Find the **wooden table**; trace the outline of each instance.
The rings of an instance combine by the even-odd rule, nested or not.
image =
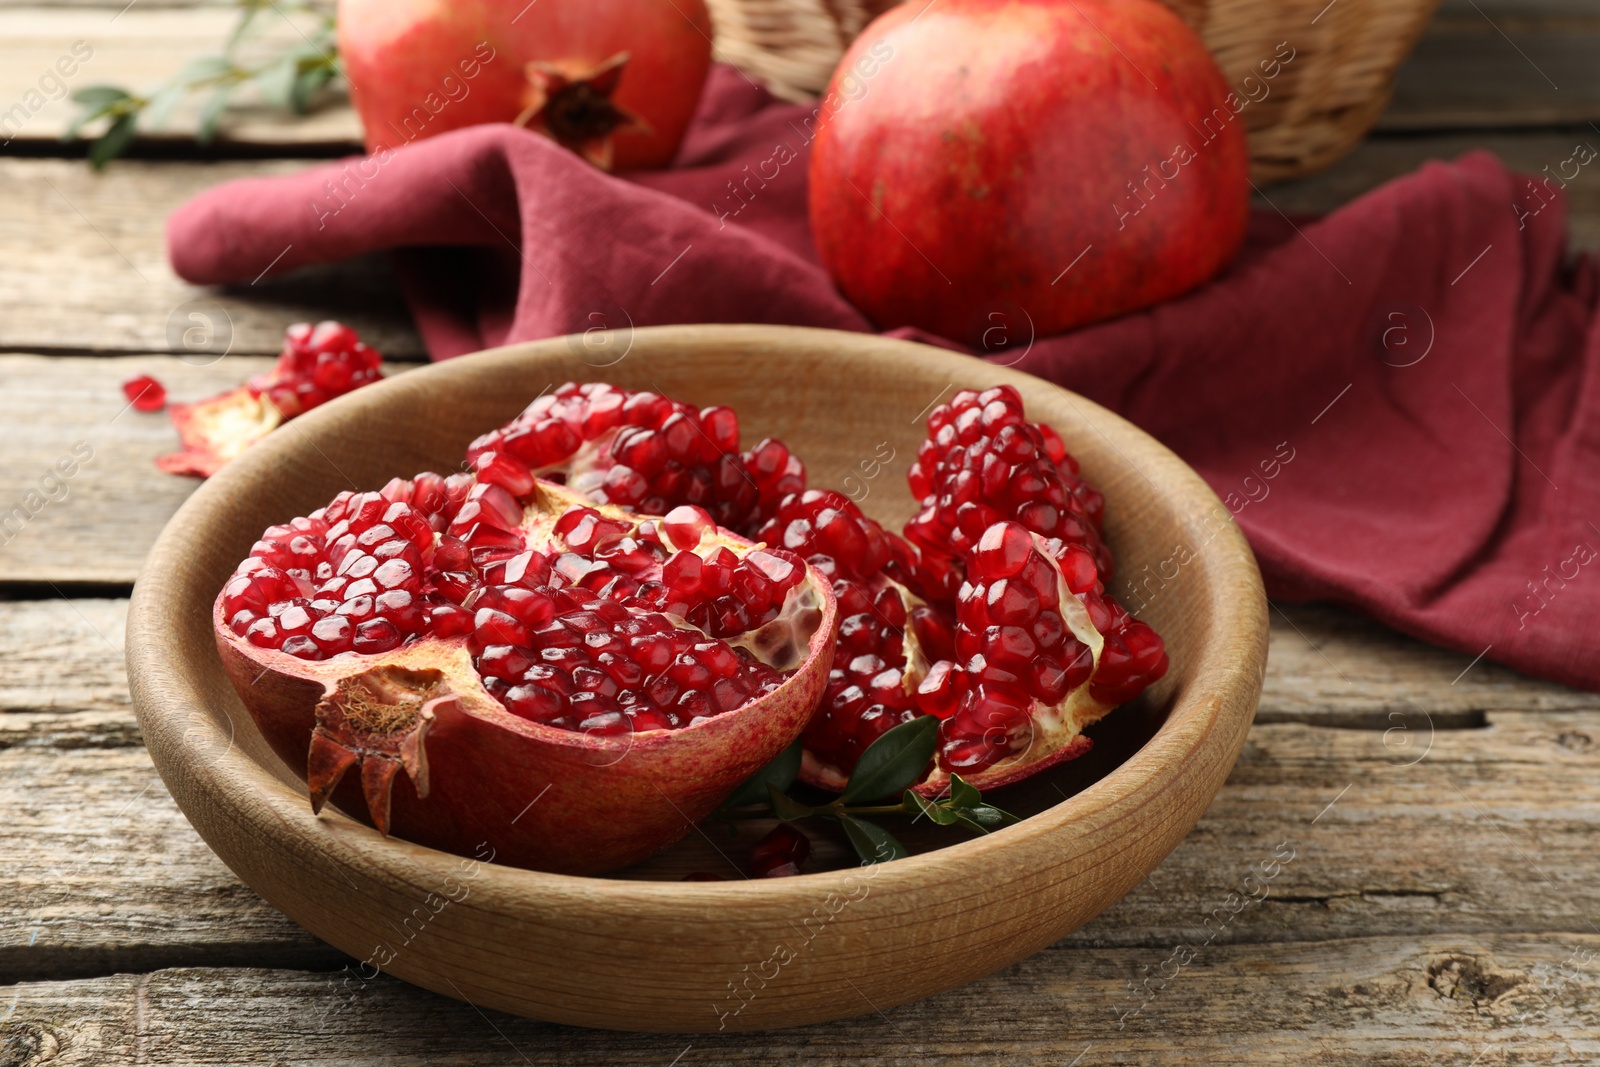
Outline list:
[[[1600,1061],[1600,784],[1600,699],[1423,645],[1335,609],[1275,609],[1269,675],[1256,724],[1232,777],[1193,833],[1149,879],[1089,926],[1014,968],[940,997],[833,1025],[773,1034],[682,1038],[585,1032],[488,1013],[380,977],[349,998],[337,973],[348,961],[289,922],[234,878],[187,825],[152,768],[131,712],[121,659],[126,598],[150,542],[194,484],[155,473],[150,458],[175,443],[165,419],[128,411],[118,384],[135,371],[153,371],[179,400],[213,394],[267,364],[288,321],[338,316],[399,362],[423,355],[382,262],[359,262],[224,291],[201,292],[176,281],[164,262],[161,220],[183,198],[228,176],[293,171],[299,157],[347,150],[356,128],[348,111],[331,110],[297,127],[254,115],[221,152],[197,151],[182,115],[152,155],[95,175],[54,141],[67,112],[55,103],[34,112],[0,158],[0,435],[0,512],[25,503],[28,521],[0,535],[0,976],[0,1064],[416,1062],[654,1064],[846,1063],[1587,1063]],[[1326,211],[1424,160],[1486,145],[1529,172],[1566,159],[1577,141],[1600,145],[1600,11],[1592,0],[1449,0],[1410,64],[1378,133],[1330,173],[1266,192],[1281,210]],[[75,0],[50,7],[0,0],[0,109],[18,99],[75,39],[96,49],[77,81],[148,83],[217,39],[226,20],[173,1]],[[1576,242],[1600,245],[1600,177],[1586,170],[1570,187]],[[183,329],[211,324],[232,338],[226,359],[176,358]],[[94,456],[75,477],[30,499],[55,461],[83,441]],[[1288,856],[1264,900],[1240,906],[1243,876],[1270,858]],[[1180,969],[1173,946],[1199,943],[1207,916],[1219,933]]]

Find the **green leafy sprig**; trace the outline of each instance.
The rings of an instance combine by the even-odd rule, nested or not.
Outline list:
[[[903,844],[873,819],[880,816],[910,816],[913,820],[924,817],[939,826],[960,826],[980,834],[1019,822],[1017,817],[983,800],[979,790],[953,773],[948,794],[930,800],[912,789],[923,777],[936,749],[938,719],[923,715],[888,731],[866,748],[839,797],[820,805],[806,804],[788,795],[801,766],[801,743],[797,741],[733,792],[718,813],[728,822],[775,817],[788,823],[817,817],[838,823],[863,863],[883,862],[909,855]]]
[[[88,159],[97,170],[127,150],[141,125],[146,129],[161,129],[181,100],[193,95],[208,94],[201,107],[198,141],[207,145],[213,140],[236,89],[252,83],[271,106],[298,115],[308,113],[318,91],[342,73],[337,52],[334,13],[314,0],[232,0],[240,15],[220,54],[198,56],[166,82],[143,95],[112,85],[92,85],[73,92],[72,99],[81,108],[63,135],[63,140],[76,140],[84,126],[101,119],[109,120],[105,130],[89,144]],[[268,9],[286,18],[295,13],[313,14],[318,21],[301,39],[281,51],[247,61],[240,58],[240,46],[251,37],[259,16]]]

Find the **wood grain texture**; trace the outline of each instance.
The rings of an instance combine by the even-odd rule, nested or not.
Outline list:
[[[1057,947],[1164,947],[1216,933],[1218,944],[1320,941],[1369,935],[1486,935],[1504,931],[1586,931],[1600,907],[1600,861],[1591,845],[1600,822],[1600,710],[1559,712],[1490,712],[1482,729],[1428,731],[1425,719],[1389,733],[1280,723],[1256,724],[1224,789],[1182,844],[1128,895]],[[0,721],[0,854],[17,858],[0,869],[0,982],[200,963],[321,967],[339,957],[237,881],[188,825],[154,772],[129,711],[10,713]],[[683,867],[737,874],[703,842],[689,842]],[[1292,853],[1273,878],[1262,880],[1262,864]],[[1239,895],[1261,894],[1266,898],[1233,914]]]
[[[116,712],[131,715],[126,677],[123,640],[127,605],[126,599],[59,599],[0,603],[0,712],[52,712],[66,717],[83,712]]]
[[[167,264],[164,231],[166,216],[185,200],[209,186],[236,177],[284,173],[305,167],[305,162],[272,161],[199,164],[122,161],[98,175],[79,160],[0,159],[0,283],[10,302],[0,326],[0,351],[171,352],[198,362],[223,351],[238,355],[264,355],[278,352],[284,328],[292,322],[336,318],[346,322],[389,358],[416,359],[423,355],[384,259],[378,257],[307,269],[248,285],[214,290],[192,286],[175,277]]]
[[[1119,506],[1106,517],[1105,538],[1130,569],[1156,563],[1176,536],[1194,537],[1193,566],[1146,613],[1167,641],[1172,670],[1104,733],[1149,737],[1098,783],[1000,833],[870,869],[736,883],[614,882],[546,875],[446,856],[393,840],[384,845],[344,816],[308,813],[301,783],[234,721],[243,712],[217,658],[208,610],[218,587],[274,510],[314,504],[338,488],[449,460],[483,427],[512,415],[544,388],[585,373],[577,350],[558,340],[514,347],[404,373],[302,417],[298,435],[270,436],[200,489],[154,548],[129,610],[130,687],[149,749],[180,806],[231,867],[299,923],[353,955],[391,935],[379,916],[391,906],[408,911],[467,866],[477,879],[471,905],[436,908],[427,923],[436,940],[410,942],[388,962],[396,976],[488,1005],[584,1025],[669,1030],[773,1026],[839,1017],[838,991],[855,982],[866,996],[887,1005],[955,986],[1049,945],[1123,895],[1180,842],[1228,774],[1257,702],[1266,654],[1267,614],[1253,557],[1212,492],[1170,452],[1113,414],[1033,378],[921,346],[839,331],[699,326],[637,329],[606,375],[620,385],[734,407],[751,438],[777,432],[826,480],[855,467],[887,438],[897,451],[896,485],[922,436],[919,413],[950,387],[1014,384],[1032,414],[1056,427],[1088,478]],[[755,944],[778,945],[827,900],[834,937],[809,939],[784,964],[790,995],[713,1009]],[[403,833],[407,807],[476,793],[470,779],[431,773],[427,800],[397,793],[394,828]],[[579,990],[616,984],[619,954],[653,975],[653,982],[626,981],[627,997],[599,1002]],[[914,507],[908,493],[880,493],[865,506],[891,521]],[[517,834],[555,818],[574,800],[522,807]],[[442,715],[429,763],[449,767],[454,735]],[[714,910],[723,920],[685,951],[684,931]],[[537,739],[535,727],[508,716],[494,727]],[[782,373],[747,375],[752,352]],[[984,905],[1004,897],[1003,913]]]
[[[1600,9],[1577,0],[1571,4],[1455,4],[1442,9],[1399,72],[1393,97],[1376,129],[1387,131],[1565,125],[1581,126],[1600,118],[1600,79],[1594,75],[1594,56],[1600,48]]]
[[[1590,59],[1600,47],[1600,14],[1581,0],[1542,0],[1538,3],[1445,4],[1398,73],[1394,95],[1379,121],[1378,129],[1403,130],[1578,123],[1600,118],[1600,85],[1591,75]],[[50,82],[38,97],[40,79],[80,41],[94,52],[65,82],[68,89],[109,83],[141,90],[159,84],[195,56],[215,52],[234,22],[233,12],[180,3],[145,1],[118,15],[124,5],[93,0],[48,5],[7,0],[0,4],[0,114],[22,102],[26,111],[0,132],[36,144],[58,139],[77,108],[65,99],[49,99],[60,91]],[[361,129],[358,118],[340,96],[331,93],[313,114],[295,119],[275,112],[247,94],[240,94],[245,107],[229,115],[220,146],[270,146],[287,150],[360,149]],[[168,143],[192,140],[198,125],[199,101],[181,106],[163,128],[146,134]],[[262,21],[264,44],[299,41],[292,26],[269,10]]]
[[[1429,159],[1453,159],[1476,148],[1495,152],[1514,172],[1530,175],[1541,174],[1547,165],[1554,174],[1580,144],[1600,150],[1600,132],[1583,125],[1568,132],[1439,133],[1422,135],[1370,137],[1332,168],[1314,177],[1283,183],[1256,197],[1257,204],[1269,203],[1287,214],[1325,214],[1390,180],[1411,172]],[[1567,184],[1569,242],[1577,248],[1600,249],[1600,159],[1580,169],[1576,178]],[[1573,165],[1568,163],[1565,172],[1572,173]]]
[[[382,1065],[417,1062],[636,1065],[644,1067],[846,1062],[901,1067],[1039,1064],[1054,1067],[1105,1067],[1238,1062],[1341,1065],[1587,1064],[1600,1055],[1600,981],[1594,961],[1600,938],[1588,932],[1536,936],[1503,934],[1474,937],[1376,937],[1285,946],[1228,946],[1204,951],[1177,972],[1172,964],[1156,978],[1166,953],[1104,948],[1044,953],[954,992],[880,1013],[858,1000],[859,1017],[825,1027],[762,1033],[673,1036],[592,1032],[543,1024],[444,1000],[381,976],[365,982],[352,973],[310,974],[254,969],[190,969],[15,986],[11,1016],[0,1024],[7,1065],[272,1063]],[[1158,992],[1146,1005],[1131,991],[1149,981]]]
[[[280,161],[196,164],[124,161],[100,177],[78,162],[0,158],[0,180],[11,194],[0,202],[0,282],[14,300],[0,325],[0,351],[183,352],[185,330],[215,323],[219,337],[231,336],[233,354],[270,354],[278,350],[284,326],[293,321],[334,317],[351,323],[390,359],[415,360],[426,354],[410,324],[385,260],[372,258],[307,269],[255,285],[215,290],[192,287],[172,276],[164,258],[163,219],[183,200],[211,184],[243,175],[281,173],[305,165]],[[1478,146],[1498,152],[1514,168],[1531,174],[1558,167],[1581,141],[1600,147],[1600,135],[1585,127],[1568,132],[1461,134],[1371,138],[1323,175],[1274,187],[1265,195],[1284,212],[1325,213],[1392,178],[1410,172],[1430,158],[1451,158]],[[1573,239],[1580,247],[1600,247],[1600,169],[1588,165],[1568,187]]]
[[[177,449],[178,437],[166,414],[132,411],[120,384],[135,373],[150,373],[165,385],[172,401],[192,402],[230,389],[273,364],[266,358],[231,355],[222,358],[154,356],[115,358],[0,355],[0,422],[7,429],[7,461],[0,469],[0,582],[51,583],[64,590],[73,582],[128,584],[135,579],[156,534],[199,483],[194,479],[163,474],[154,467],[155,456]]]

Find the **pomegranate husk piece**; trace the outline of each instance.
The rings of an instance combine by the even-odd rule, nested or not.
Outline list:
[[[169,415],[180,437],[181,451],[156,457],[157,467],[166,473],[208,478],[255,442],[285,421],[276,406],[255,388],[243,385],[212,398],[192,404],[170,404]]]
[[[499,863],[569,874],[599,874],[638,862],[670,845],[707,817],[730,791],[777,755],[803,730],[825,687],[836,634],[835,605],[826,582],[809,569],[802,588],[814,597],[816,618],[800,664],[778,689],[730,711],[681,728],[608,736],[555,728],[512,715],[483,688],[464,638],[424,638],[385,653],[309,661],[251,644],[230,630],[219,595],[212,617],[219,651],[233,685],[273,750],[294,770],[304,767],[314,811],[330,800],[337,808],[398,838],[458,854],[491,855]],[[534,497],[559,510],[577,494],[542,482]],[[529,508],[527,529],[547,527],[554,515]],[[748,546],[747,542],[719,529],[717,541]]]
[[[318,324],[296,323],[287,328],[276,365],[233,389],[194,404],[171,404],[170,417],[179,434],[182,451],[156,458],[157,468],[172,474],[208,477],[277,426],[333,398],[379,379],[379,354],[361,341],[355,331],[339,322],[327,321]]]

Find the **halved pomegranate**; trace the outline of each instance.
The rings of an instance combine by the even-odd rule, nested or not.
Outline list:
[[[785,495],[805,488],[805,466],[779,441],[767,438],[741,453],[738,418],[731,408],[717,405],[701,409],[649,392],[628,391],[603,383],[567,383],[540,397],[512,422],[473,441],[467,455],[482,479],[494,481],[505,456],[540,477],[561,481],[597,500],[657,515],[684,503],[706,508],[720,525],[749,536]]]
[[[276,752],[294,768],[303,760],[314,810],[332,797],[342,809],[406,840],[460,853],[492,851],[497,862],[567,873],[596,874],[636,862],[676,841],[738,784],[787,746],[805,725],[825,684],[835,631],[835,605],[827,583],[792,552],[762,549],[717,526],[704,509],[683,506],[658,519],[596,503],[502,459],[493,465],[498,481],[432,474],[392,482],[379,493],[341,494],[326,507],[266,532],[216,600],[213,622],[224,664],[250,713]]]

